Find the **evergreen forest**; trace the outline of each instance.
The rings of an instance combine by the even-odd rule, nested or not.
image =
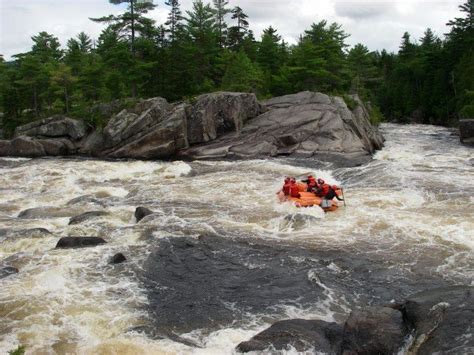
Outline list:
[[[179,0],[167,0],[159,5],[169,8],[168,20],[160,25],[148,16],[156,5],[150,1],[124,0],[108,0],[115,4],[127,3],[127,8],[119,15],[108,15],[90,20],[103,24],[103,30],[98,39],[93,39],[86,33],[82,32],[62,45],[54,34],[41,32],[32,37],[32,46],[29,52],[16,54],[10,61],[0,57],[0,107],[3,129],[11,134],[16,126],[39,118],[60,114],[86,119],[91,126],[99,128],[104,125],[104,118],[92,113],[91,108],[100,103],[119,102],[124,105],[140,98],[162,96],[170,101],[191,100],[197,95],[218,90],[252,92],[262,99],[307,90],[342,95],[350,107],[351,101],[347,95],[357,93],[373,107],[374,121],[415,122],[442,125],[455,125],[459,118],[474,117],[474,0],[469,0],[460,6],[459,16],[448,22],[449,33],[437,34],[427,27],[422,38],[414,38],[408,33],[403,34],[397,54],[383,50],[372,52],[363,44],[348,47],[347,40],[350,34],[346,33],[340,24],[323,21],[315,22],[301,34],[296,44],[284,43],[276,25],[265,29],[260,38],[256,38],[251,28],[251,20],[243,9],[237,6],[232,7],[231,0],[212,0],[212,4],[195,0],[190,11],[182,11]]]

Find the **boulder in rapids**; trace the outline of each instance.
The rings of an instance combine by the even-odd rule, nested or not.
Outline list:
[[[344,325],[342,348],[342,353],[346,355],[355,354],[395,354],[403,344],[405,339],[408,334],[408,330],[403,320],[403,316],[400,311],[386,307],[366,307],[361,309],[353,310]]]
[[[145,217],[154,213],[153,211],[145,207],[137,207],[134,214],[137,223],[139,222]]]
[[[298,352],[303,352],[313,349],[320,353],[336,354],[339,353],[342,336],[342,326],[335,323],[330,323],[319,320],[291,319],[277,322],[248,341],[243,342],[238,345],[236,350],[243,353],[264,351],[269,348],[279,351],[290,350],[290,346]]]
[[[71,225],[79,224],[92,219],[109,215],[109,213],[104,211],[90,211],[71,218],[70,219],[68,224]]]
[[[106,243],[106,241],[99,237],[62,237],[58,242],[56,246],[57,249],[80,248],[87,247],[91,247],[101,245]]]
[[[50,206],[43,206],[41,207],[37,207],[24,210],[19,213],[18,218],[23,219],[30,219],[51,218],[60,218],[71,217],[79,213],[77,209],[69,208],[67,209],[58,207]]]
[[[117,253],[109,260],[109,264],[119,264],[125,262],[127,260],[125,256],[121,253]]]

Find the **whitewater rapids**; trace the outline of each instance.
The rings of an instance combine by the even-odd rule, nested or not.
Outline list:
[[[450,284],[474,284],[474,150],[459,143],[459,138],[448,129],[434,126],[383,124],[382,129],[386,139],[386,147],[377,153],[371,163],[355,168],[332,168],[329,164],[282,159],[229,162],[179,162],[109,161],[74,159],[38,159],[0,158],[0,265],[19,268],[19,273],[0,279],[0,354],[24,344],[28,354],[231,354],[238,343],[248,339],[278,319],[301,317],[337,321],[351,310],[351,301],[337,290],[322,284],[317,275],[309,273],[307,278],[324,289],[325,300],[311,307],[295,305],[282,307],[277,315],[248,314],[246,321],[218,329],[198,329],[180,336],[199,346],[193,347],[171,339],[157,339],[137,330],[149,321],[147,289],[138,276],[155,245],[145,236],[152,233],[153,241],[174,237],[195,237],[212,234],[228,237],[246,237],[298,246],[341,251],[347,254],[364,255],[390,268],[395,265],[418,278],[436,277]],[[279,204],[275,195],[285,176],[297,176],[308,172],[344,187],[347,206],[327,215],[319,208],[299,209],[289,204]],[[103,210],[110,214],[77,225],[68,225],[69,217],[52,213],[36,219],[16,218],[22,210],[39,207],[65,210],[73,216],[89,211]],[[58,239],[64,236],[99,236],[107,240],[107,244],[93,248],[66,250],[54,250]],[[161,216],[144,224],[137,224],[133,215],[136,206],[146,206]],[[126,254],[128,262],[118,266],[108,265],[109,257],[119,252]],[[340,264],[332,263],[326,267],[335,274],[342,272]],[[77,204],[70,201],[85,195],[90,196]]]

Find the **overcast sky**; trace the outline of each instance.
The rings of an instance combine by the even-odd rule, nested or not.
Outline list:
[[[259,39],[262,30],[271,25],[276,28],[285,40],[294,44],[299,35],[313,23],[324,19],[342,24],[345,31],[352,36],[347,40],[349,44],[363,43],[373,50],[385,49],[397,52],[402,34],[407,31],[416,39],[420,38],[426,28],[431,27],[439,36],[447,32],[446,22],[459,15],[458,6],[466,0],[289,0],[230,0],[230,6],[240,6],[249,16],[251,28]],[[46,31],[58,36],[64,46],[68,38],[84,31],[96,39],[104,26],[91,22],[88,17],[95,17],[123,11],[124,5],[116,6],[109,4],[107,0],[0,0],[0,53],[7,59],[14,54],[28,51],[31,47],[31,37],[41,31]],[[159,7],[149,15],[160,24],[165,21],[169,8],[164,5],[164,0],[153,0]],[[190,9],[192,0],[181,0],[182,10]]]

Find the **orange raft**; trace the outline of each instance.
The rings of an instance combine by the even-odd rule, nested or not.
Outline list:
[[[339,206],[338,206],[337,202],[333,201],[324,200],[323,198],[316,196],[316,194],[311,192],[307,192],[307,185],[303,183],[297,183],[298,187],[300,196],[299,198],[289,196],[285,196],[281,190],[278,195],[280,202],[284,202],[289,201],[294,203],[296,207],[307,207],[318,206],[322,208],[325,212],[329,212],[337,210]],[[336,194],[340,195],[340,190],[336,190]],[[325,204],[329,204],[326,207]]]

